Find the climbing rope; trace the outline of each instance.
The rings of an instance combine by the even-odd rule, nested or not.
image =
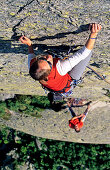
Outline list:
[[[95,71],[97,70],[95,70],[89,66],[86,67],[88,68],[94,72],[100,79],[105,81],[106,83],[110,84],[110,82],[106,80],[106,77],[97,72]]]

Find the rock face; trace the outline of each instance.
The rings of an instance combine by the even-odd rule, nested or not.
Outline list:
[[[80,132],[81,133],[77,133],[72,129],[68,126],[68,122],[71,118],[71,114],[65,110],[58,112],[52,111],[54,110],[46,109],[41,113],[42,117],[40,118],[36,118],[28,116],[14,112],[11,112],[12,115],[9,121],[0,120],[0,124],[5,124],[5,125],[20,131],[30,134],[34,136],[51,139],[71,142],[86,143],[105,144],[110,144],[110,138],[109,121],[110,103],[97,101],[92,104],[90,112],[88,114],[83,127]]]
[[[109,10],[110,0],[87,0],[89,1],[81,0],[80,1],[74,0],[65,0],[61,1],[49,0],[29,0],[31,1],[23,0],[25,1],[17,0],[16,1],[10,0],[1,0],[1,13],[0,22],[1,26],[0,39],[0,93],[19,94],[25,94],[36,95],[34,94],[45,95],[43,90],[38,83],[31,79],[28,73],[27,60],[27,47],[19,42],[18,41],[20,35],[23,34],[32,39],[34,46],[35,54],[41,53],[47,50],[53,51],[54,49],[61,50],[60,45],[73,46],[85,45],[86,40],[89,37],[88,24],[96,22],[102,24],[102,29],[98,36],[93,52],[93,55],[90,62],[91,67],[101,74],[106,76],[106,78],[110,83],[110,55],[109,40],[110,36],[109,31]],[[84,79],[83,83],[74,90],[74,97],[81,97],[89,99],[93,101],[98,101],[106,102],[106,106],[99,109],[95,107],[96,111],[93,115],[99,120],[101,114],[100,122],[105,119],[105,124],[109,119],[108,114],[110,111],[109,102],[110,102],[109,98],[105,95],[110,89],[110,85],[104,81],[99,79],[92,71],[87,68],[84,75]],[[96,132],[91,131],[92,137],[87,139],[87,135],[83,137],[85,137],[85,142],[91,142],[96,143],[100,143],[102,131],[100,124],[98,128],[97,135],[94,136]],[[55,138],[59,140],[78,141],[74,138],[60,138],[60,133],[56,131],[59,135]],[[103,135],[103,143],[107,143],[107,138]],[[97,122],[93,125],[92,122],[92,117],[90,125],[96,126]],[[53,138],[51,133],[49,133],[48,138]],[[39,133],[41,135],[35,134],[39,136],[47,137],[39,132]],[[49,126],[49,118],[45,126]],[[88,134],[90,129],[89,127],[86,133]],[[99,134],[101,134],[97,138],[97,142],[96,141],[96,137]],[[69,133],[69,131],[65,131],[65,133]],[[81,134],[85,135],[85,131]],[[28,133],[27,129],[24,131]],[[51,113],[49,117],[51,119]],[[62,112],[57,114],[62,114]]]

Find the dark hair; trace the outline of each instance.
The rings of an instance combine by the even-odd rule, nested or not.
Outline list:
[[[29,73],[32,78],[36,80],[43,80],[47,81],[47,77],[50,73],[51,70],[47,69],[42,69],[39,71],[38,72],[39,67],[39,63],[40,63],[43,61],[38,59],[40,58],[36,59],[36,60],[32,65],[30,68]]]
[[[75,132],[76,131],[78,134],[80,131],[80,129],[78,130],[77,131],[74,125]]]
[[[80,131],[80,129],[78,130],[75,129],[75,130],[78,134]]]

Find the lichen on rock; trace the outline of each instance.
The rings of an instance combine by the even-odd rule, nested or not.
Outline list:
[[[0,39],[0,93],[16,94],[37,95],[45,95],[44,91],[38,83],[31,79],[28,72],[27,59],[27,47],[19,42],[18,41],[19,37],[23,34],[32,39],[34,45],[35,55],[46,50],[53,50],[53,45],[57,50],[62,44],[66,46],[84,45],[89,35],[88,24],[96,22],[102,24],[102,29],[98,36],[95,46],[93,50],[93,55],[90,62],[90,66],[96,70],[99,74],[106,76],[106,80],[110,83],[110,60],[109,53],[110,55],[109,40],[110,36],[109,31],[109,8],[110,2],[107,0],[98,1],[100,0],[93,1],[95,0],[89,1],[81,0],[79,1],[75,0],[73,1],[69,0],[57,1],[53,0],[49,1],[45,0],[41,1],[42,0],[23,1],[15,0],[17,1],[9,0],[1,0],[1,11],[0,24],[1,24]],[[108,95],[106,95],[108,90],[110,89],[110,84],[104,81],[99,79],[99,77],[87,68],[84,74],[84,78],[83,83],[74,89],[73,97],[81,97],[89,99],[93,101],[105,102],[109,103],[110,99]],[[109,106],[107,105],[100,109],[96,109],[96,112],[93,114],[97,117],[104,113],[104,119],[108,114],[109,110]],[[68,135],[68,138],[61,138],[61,140],[72,140]],[[93,135],[94,143],[99,131],[97,131],[97,135]],[[49,130],[48,136],[53,134]],[[65,128],[68,132],[69,134],[69,129]],[[56,138],[58,137],[56,129]],[[85,138],[85,142],[89,141]],[[89,130],[90,134],[93,131]],[[90,123],[90,126],[92,123],[92,119]],[[86,128],[83,129],[86,131]],[[106,138],[105,141],[106,144]]]

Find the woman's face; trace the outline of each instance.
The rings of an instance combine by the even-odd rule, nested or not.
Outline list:
[[[80,129],[76,123],[75,128],[75,129],[78,133],[80,130]]]

